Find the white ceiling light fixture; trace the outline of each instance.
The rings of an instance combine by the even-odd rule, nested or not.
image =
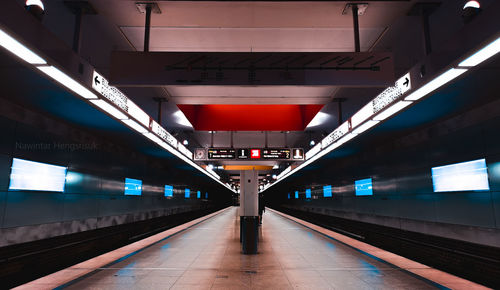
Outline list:
[[[129,127],[138,132],[142,134],[144,134],[148,132],[148,130],[141,125],[135,121],[130,119],[125,119],[127,120],[120,120]]]
[[[373,107],[373,103],[371,100],[370,102],[357,112],[351,117],[351,125],[353,128],[359,125],[372,116],[374,111]]]
[[[391,106],[382,111],[382,112],[374,117],[373,120],[380,121],[382,121],[388,118],[398,112],[402,110],[408,106],[412,104],[412,102],[408,101],[399,101]]]
[[[103,100],[90,100],[91,104],[92,103],[103,110],[104,111],[108,113],[117,119],[122,120],[128,119],[128,117],[123,113],[112,105],[107,102]]]
[[[147,127],[149,127],[150,119],[149,115],[146,113],[138,106],[129,99],[127,100],[128,112],[129,114],[143,125]]]
[[[471,67],[475,66],[492,57],[498,53],[500,52],[500,37],[495,40],[481,49],[463,61],[459,63],[458,67]]]
[[[86,99],[98,99],[97,95],[96,95],[86,88],[69,76],[60,70],[53,66],[37,66],[37,70],[38,69],[62,85],[80,96]]]
[[[182,142],[182,143],[184,146],[188,146],[189,145],[189,141],[186,139],[185,138]]]
[[[467,69],[461,68],[451,68],[423,86],[418,89],[405,98],[406,101],[416,101],[432,92],[446,84],[461,75],[467,71]]]
[[[174,118],[175,118],[177,123],[183,126],[185,126],[193,128],[192,124],[189,121],[185,116],[182,111],[179,110],[173,114]]]
[[[379,123],[379,121],[371,120],[368,121],[364,123],[360,126],[353,130],[351,134],[353,135],[357,135],[361,134],[366,131],[368,130]]]
[[[330,115],[322,112],[318,112],[314,118],[310,121],[306,128],[310,128],[313,127],[318,126],[326,122],[330,117]]]
[[[464,6],[463,8],[464,10],[468,8],[473,8],[478,9],[480,8],[480,4],[479,1],[467,1]]]
[[[313,146],[317,143],[313,140],[311,140],[309,144],[311,146]]]
[[[36,65],[43,65],[48,63],[46,61],[31,50],[9,35],[0,29],[0,45],[18,57],[31,64]]]
[[[37,6],[43,10],[45,10],[43,2],[40,0],[27,0],[26,2],[26,6]]]

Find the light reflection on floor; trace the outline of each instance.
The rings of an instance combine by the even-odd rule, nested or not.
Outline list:
[[[108,289],[112,288],[127,289],[430,289],[434,287],[389,265],[371,258],[353,249],[299,225],[270,211],[266,211],[260,234],[259,255],[242,255],[240,250],[237,208],[233,208],[198,225],[117,263],[71,285],[70,289]]]

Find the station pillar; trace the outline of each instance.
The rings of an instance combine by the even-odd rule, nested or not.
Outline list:
[[[240,240],[242,243],[243,254],[257,254],[258,242],[258,225],[259,221],[258,212],[258,171],[252,170],[245,170],[240,172]]]

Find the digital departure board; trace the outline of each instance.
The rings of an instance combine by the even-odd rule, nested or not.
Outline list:
[[[265,160],[283,160],[304,161],[304,148],[207,148],[195,148],[193,158],[195,161],[214,160],[250,160],[254,161]]]
[[[262,158],[265,159],[290,159],[291,151],[291,150],[287,148],[284,148],[280,149],[262,149]]]
[[[208,149],[208,159],[235,159],[236,157],[236,149],[229,148],[221,149],[212,148]]]

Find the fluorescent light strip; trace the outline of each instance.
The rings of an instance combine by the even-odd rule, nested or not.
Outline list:
[[[468,58],[458,64],[459,67],[472,67],[477,65],[490,58],[500,52],[500,37],[494,41],[478,51]]]
[[[373,120],[380,121],[384,120],[412,104],[412,102],[408,101],[399,101],[391,106],[382,111],[382,112],[374,117]]]
[[[43,65],[48,63],[42,58],[28,48],[0,29],[0,45],[28,63],[35,65]]]
[[[128,119],[128,117],[123,113],[112,105],[107,102],[103,100],[90,100],[90,102],[97,106],[117,119],[122,120]]]
[[[162,140],[154,134],[150,132],[147,132],[143,134],[143,135],[155,143],[159,145],[161,145],[165,142]]]
[[[139,107],[128,98],[127,99],[128,113],[134,118],[142,124],[147,127],[149,127],[150,118],[148,114],[146,113]]]
[[[129,127],[138,132],[142,134],[144,134],[148,132],[148,130],[141,125],[135,121],[130,119],[125,119],[127,120],[120,120]]]
[[[62,85],[80,96],[86,99],[98,99],[97,95],[96,95],[60,70],[53,66],[37,66],[37,70],[38,69]]]
[[[207,167],[207,169],[205,169],[207,172],[211,174],[218,179],[220,179],[220,176],[211,169],[212,168]]]
[[[414,101],[419,99],[425,96],[444,85],[467,71],[467,69],[459,68],[452,68],[442,74],[415,91],[405,98],[406,101]]]
[[[351,134],[353,135],[357,135],[361,134],[366,131],[368,130],[379,123],[379,121],[370,120],[353,130]],[[346,142],[345,140],[344,144]]]
[[[320,141],[319,143],[308,151],[306,152],[305,156],[306,160],[309,159],[316,154],[321,151],[322,145],[322,144]]]
[[[372,116],[374,111],[373,108],[373,102],[371,101],[367,104],[361,109],[351,117],[351,124],[353,128],[364,122],[364,121],[368,119]]]

